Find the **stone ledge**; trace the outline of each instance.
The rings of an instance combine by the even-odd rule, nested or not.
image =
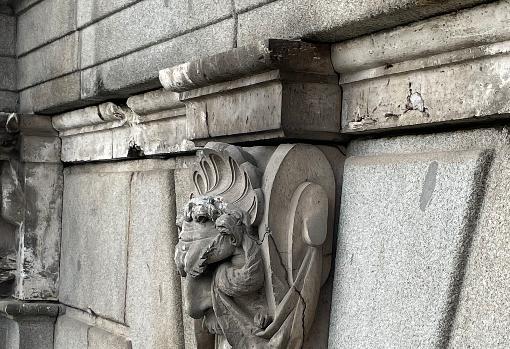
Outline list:
[[[329,45],[313,44],[297,41],[270,39],[256,44],[235,49],[165,69],[160,71],[160,80],[164,88],[177,92],[181,92],[218,83],[236,79],[241,77],[275,69],[288,71],[312,73],[326,75],[334,75],[330,58]]]
[[[57,303],[43,302],[24,302],[13,300],[0,300],[0,315],[15,319],[19,318],[28,317],[56,317],[64,311],[64,309],[61,305]]]
[[[53,124],[62,139],[62,162],[75,162],[120,159],[145,156],[182,153],[194,151],[194,144],[186,139],[184,105],[180,102],[176,93],[162,90],[158,90],[130,97],[127,101],[127,106],[119,106],[110,102],[65,113],[53,117]]]
[[[271,40],[254,45],[235,49],[219,54],[166,69],[160,72],[160,79],[164,87],[172,91],[180,92],[179,98],[186,106],[186,117],[187,137],[198,145],[202,145],[213,139],[218,141],[235,143],[260,140],[289,139],[336,140],[340,139],[340,103],[341,93],[338,83],[338,78],[332,67],[329,45],[304,43],[300,41]]]

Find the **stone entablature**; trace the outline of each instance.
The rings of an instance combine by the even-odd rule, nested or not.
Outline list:
[[[187,137],[198,145],[203,145],[209,140],[213,139],[228,142],[238,142],[285,138],[316,140],[338,140],[340,129],[340,99],[341,93],[338,83],[338,77],[333,69],[330,56],[330,46],[326,44],[312,44],[299,41],[275,40],[268,40],[254,45],[243,47],[160,71],[160,81],[165,88],[175,92],[180,92],[179,98],[186,106]]]
[[[187,140],[185,129],[185,109],[175,93],[162,90],[159,90],[128,98],[126,105],[120,105],[110,102],[73,111],[53,117],[53,126],[58,131],[62,141],[62,162],[77,162],[133,158],[173,153],[176,154],[189,152],[194,150],[194,144]]]

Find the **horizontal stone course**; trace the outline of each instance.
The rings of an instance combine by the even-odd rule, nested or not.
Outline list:
[[[383,32],[373,34],[332,45],[332,60],[336,70],[341,73],[377,67],[435,54],[457,50],[469,47],[510,40],[510,33],[508,29],[510,22],[510,3],[503,1],[497,1],[489,4],[472,8]]]
[[[0,56],[15,56],[16,28],[16,18],[12,16],[8,16],[4,14],[0,14]]]
[[[81,35],[82,52],[81,60],[82,68],[105,61],[162,41],[177,36],[219,20],[224,19],[231,15],[231,0],[201,0],[197,1],[179,0],[168,2],[161,0],[146,0],[114,14],[95,24],[82,30]]]
[[[509,52],[499,55],[487,56],[474,60],[462,61],[458,63],[435,67],[426,70],[414,69],[404,74],[390,74],[342,84],[342,132],[350,133],[446,123],[498,118],[503,119],[508,117],[510,110],[508,83],[510,78],[505,72],[510,68]]]
[[[76,29],[75,4],[77,0],[46,0],[36,4],[18,17],[17,38],[17,55],[21,55],[33,49],[65,35]],[[58,56],[54,59],[58,59]]]
[[[101,18],[105,17],[111,14],[112,12],[121,10],[123,8],[141,0],[111,0],[107,1],[101,0],[88,0],[84,1],[82,0],[77,2],[77,24],[78,28],[82,27]]]
[[[75,32],[52,43],[19,58],[18,63],[18,89],[25,89],[30,86],[79,70],[79,55],[78,33]]]
[[[115,96],[125,96],[145,90],[161,86],[158,80],[158,73],[161,69],[191,60],[198,57],[207,56],[231,49],[234,41],[234,21],[229,19],[175,38],[102,64],[82,71],[82,84],[81,99],[96,98],[104,99]]]
[[[16,111],[17,107],[18,98],[18,94],[14,92],[6,91],[0,91],[0,112],[12,112]]]
[[[12,57],[0,57],[0,90],[17,91],[16,84],[16,59]]]
[[[78,72],[54,79],[24,90],[20,92],[20,105],[19,112],[27,114],[41,112],[50,113],[57,113],[66,109],[70,109],[78,107],[84,103],[80,101],[80,73]]]
[[[302,37],[318,41],[336,42],[388,28],[408,23],[439,14],[452,11],[486,2],[486,0],[465,0],[461,1],[451,0],[446,1],[422,2],[411,0],[374,1],[369,0],[357,1],[344,0],[340,1],[318,0],[279,0],[239,15],[238,40],[239,46],[251,43],[266,38],[278,38],[289,39]]]

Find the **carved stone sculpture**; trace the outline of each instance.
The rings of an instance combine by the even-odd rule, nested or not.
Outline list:
[[[215,348],[302,348],[314,320],[321,289],[330,271],[335,188],[333,171],[325,156],[318,148],[308,145],[282,145],[278,147],[263,147],[243,148],[221,143],[208,143],[203,151],[193,175],[196,190],[178,220],[179,240],[175,252],[175,261],[181,276],[186,278],[184,296],[186,314],[196,319],[202,319],[203,327],[215,337]],[[199,342],[199,347],[212,345]]]

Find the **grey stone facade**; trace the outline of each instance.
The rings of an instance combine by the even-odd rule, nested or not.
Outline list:
[[[508,127],[510,111],[510,4],[504,0],[407,1],[227,0],[0,0],[0,349],[321,348],[510,348],[510,263],[509,212],[510,140]]]

